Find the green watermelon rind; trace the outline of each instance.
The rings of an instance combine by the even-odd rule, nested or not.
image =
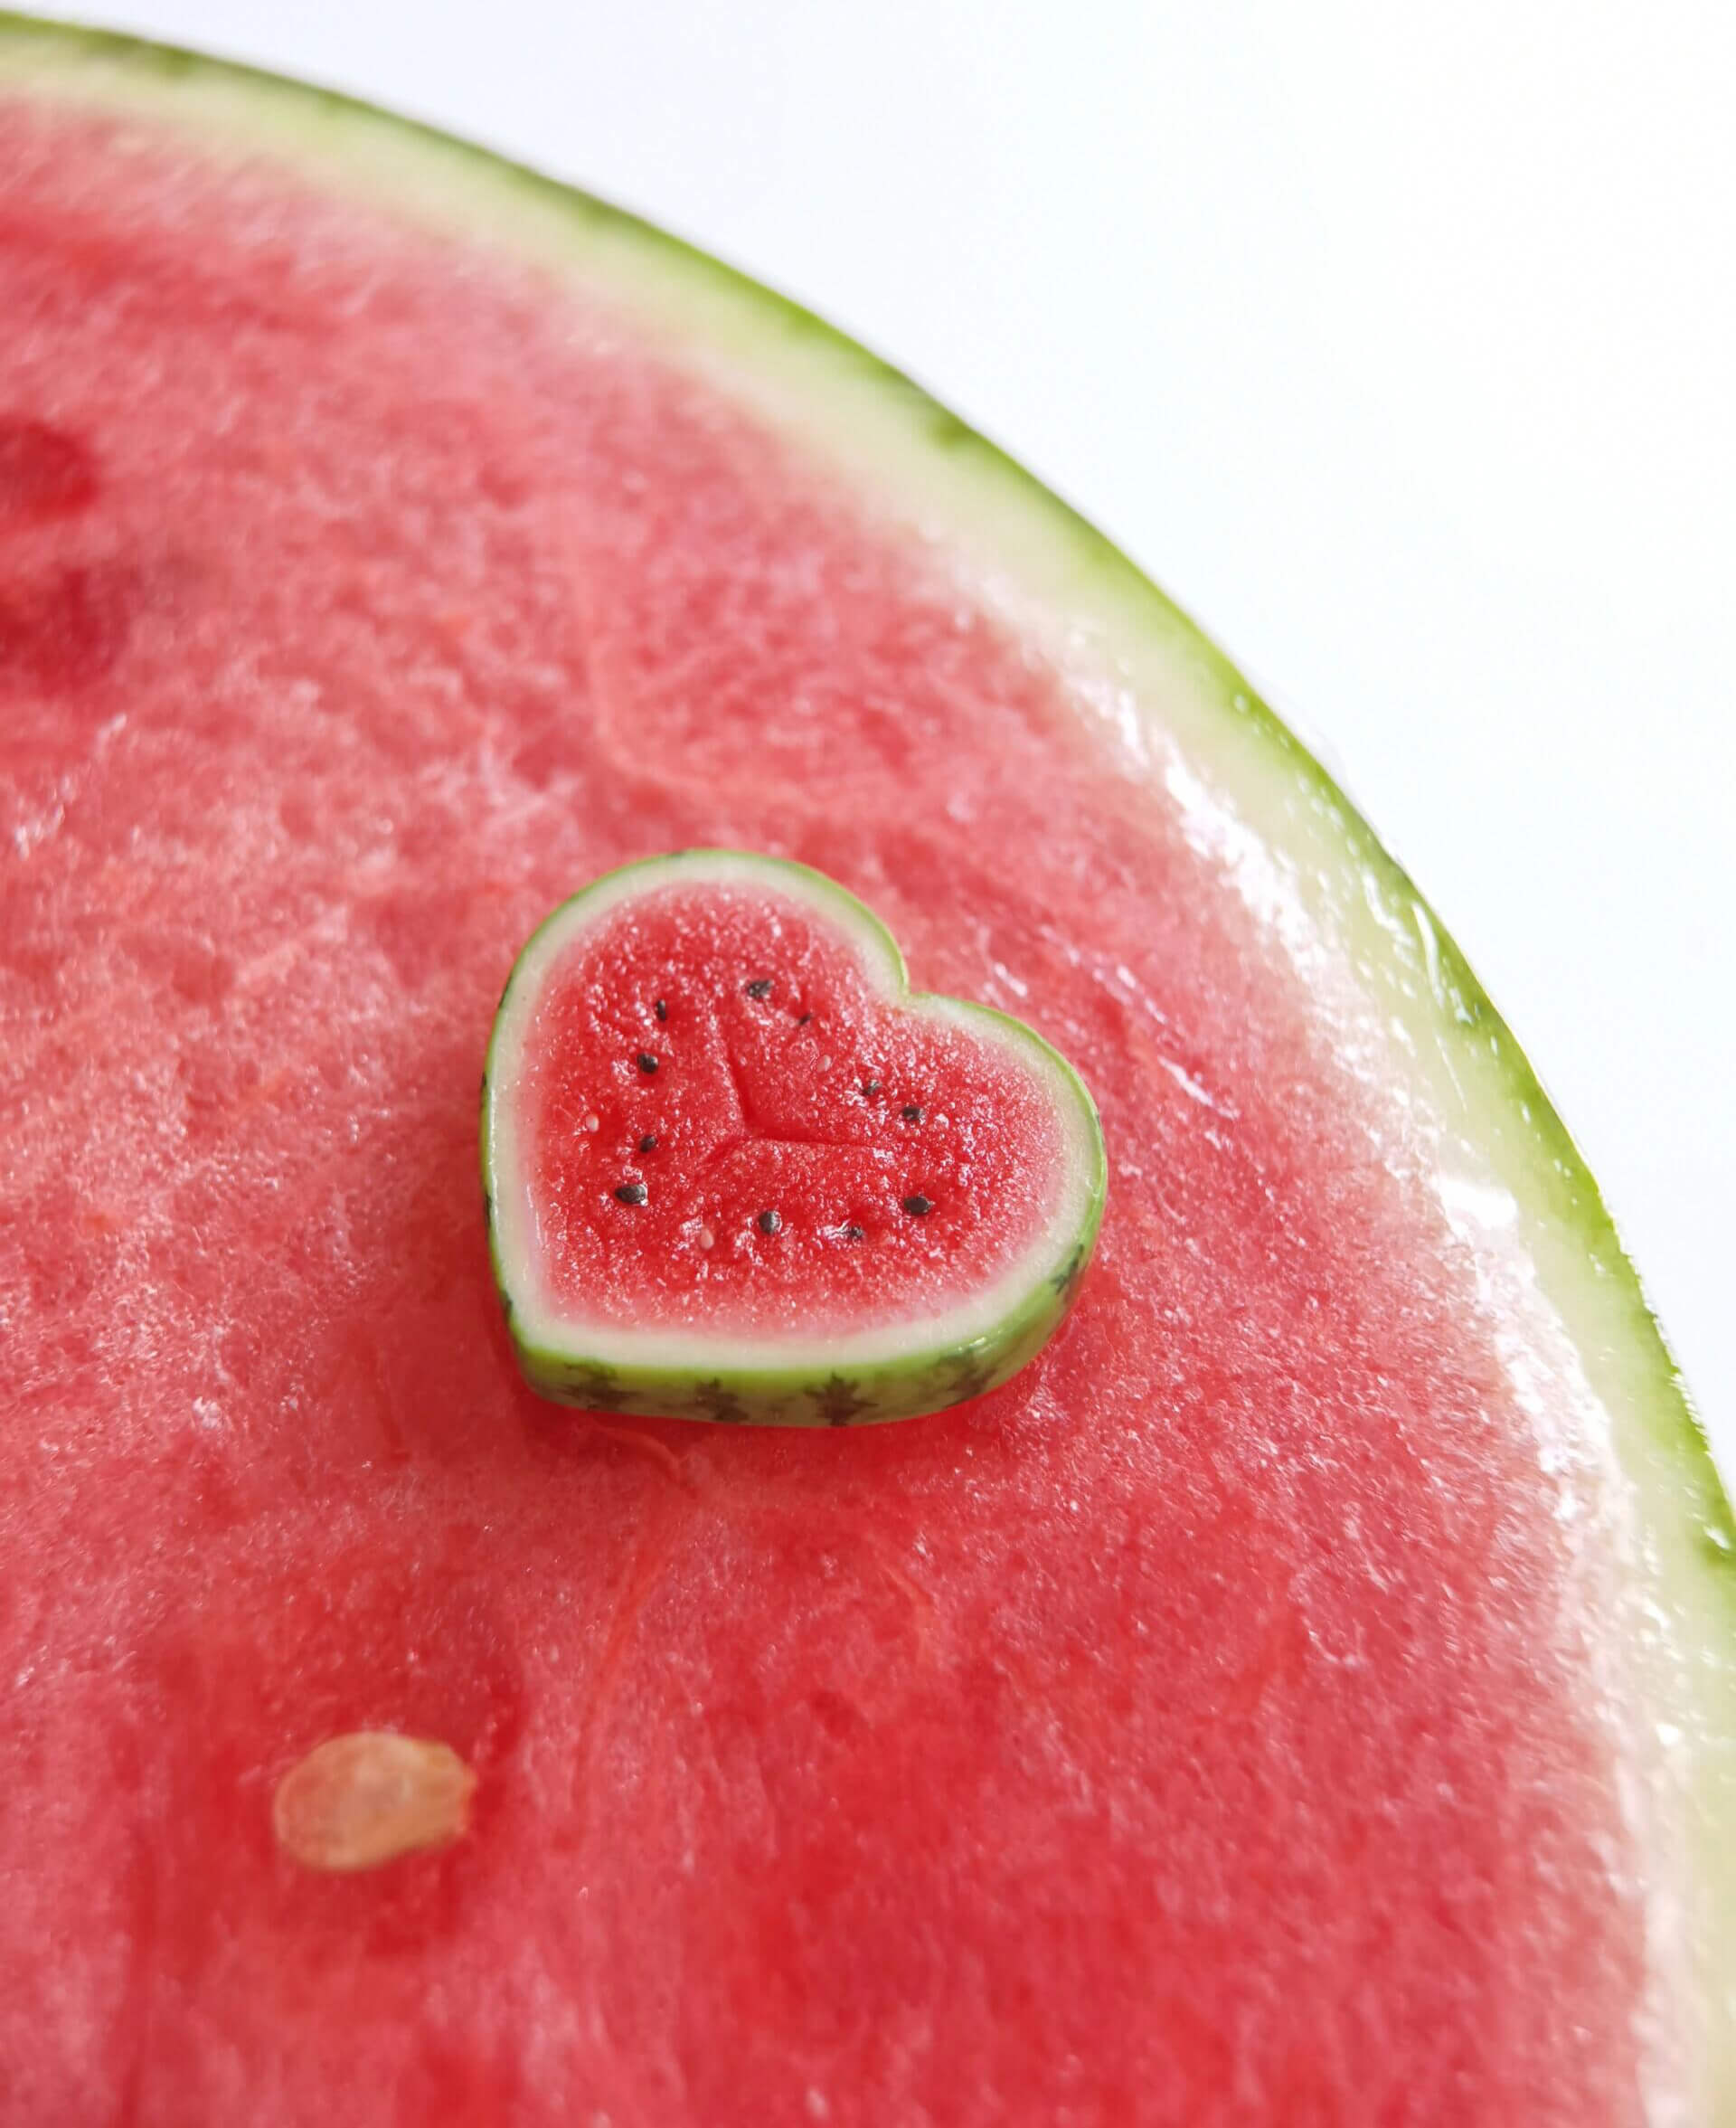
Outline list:
[[[1658,1650],[1646,1712],[1677,1736],[1686,1851],[1675,1873],[1684,1905],[1665,1930],[1684,1934],[1694,1972],[1700,2116],[1736,2107],[1736,1526],[1692,1403],[1591,1176],[1511,1033],[1428,904],[1326,771],[1217,648],[1102,534],[1021,467],[899,372],[805,309],[636,216],[477,147],[334,91],[172,47],[0,12],[0,76],[33,96],[167,127],[231,158],[268,157],[317,188],[373,203],[439,234],[472,239],[620,298],[678,355],[917,532],[980,553],[970,590],[1051,651],[1058,667],[1125,689],[1137,737],[1174,743],[1259,838],[1283,856],[1310,916],[1349,953],[1371,999],[1412,1037],[1430,1093],[1515,1199],[1518,1233],[1609,1426],[1609,1445],[1631,1498],[1617,1570]]]
[[[479,1147],[491,1266],[521,1372],[539,1395],[589,1410],[722,1423],[816,1427],[858,1426],[921,1417],[983,1395],[1014,1377],[1041,1352],[1068,1313],[1096,1245],[1108,1190],[1107,1156],[1095,1102],[1073,1065],[1033,1028],[993,1007],[910,989],[902,952],[890,930],[868,905],[824,873],[793,860],[748,852],[691,850],[636,860],[598,878],[551,911],[520,951],[497,1007],[485,1062]],[[1025,1055],[1061,1110],[1062,1140],[1085,1154],[1076,1190],[1026,1264],[1016,1291],[986,1326],[967,1336],[948,1336],[944,1319],[916,1325],[894,1352],[870,1360],[821,1348],[787,1364],[741,1364],[722,1343],[702,1357],[690,1355],[662,1364],[609,1352],[586,1325],[538,1322],[524,1296],[529,1269],[515,1265],[502,1203],[512,1187],[504,1111],[514,1077],[513,1049],[551,949],[582,932],[585,918],[680,881],[711,885],[722,878],[797,894],[859,944],[881,995],[898,1010],[942,1014]]]

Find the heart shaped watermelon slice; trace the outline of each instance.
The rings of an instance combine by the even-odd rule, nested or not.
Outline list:
[[[1723,2121],[1736,2095],[1736,1538],[1702,1438],[1590,1179],[1505,1026],[1402,873],[1225,660],[1094,533],[901,378],[805,316],[611,210],[376,113],[205,61],[6,19],[0,30],[0,2122],[750,2128],[778,2123],[1595,2128]],[[1100,1107],[1113,1174],[1091,1271],[1058,1334],[1003,1387],[903,1427],[712,1427],[556,1408],[524,1384],[489,1274],[476,1178],[476,1071],[514,951],[572,886],[661,850],[758,850],[816,866],[882,915],[934,990],[1014,1012],[1077,1065]],[[667,1329],[653,1262],[624,1264]]]
[[[1105,1153],[1095,1109],[1078,1075],[1050,1045],[1011,1016],[957,999],[910,995],[897,943],[861,901],[807,866],[739,852],[688,852],[627,865],[571,899],[542,925],[517,961],[497,1013],[484,1083],[482,1159],[495,1269],[521,1367],[541,1393],[572,1404],[725,1422],[844,1425],[920,1415],[986,1394],[1024,1366],[1052,1336],[1076,1292],[1096,1240],[1105,1194]]]

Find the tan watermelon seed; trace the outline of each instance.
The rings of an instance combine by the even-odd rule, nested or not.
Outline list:
[[[280,1849],[306,1868],[329,1873],[367,1870],[414,1851],[445,1846],[466,1832],[476,1775],[448,1745],[386,1731],[363,1730],[334,1736],[304,1756],[279,1782],[273,1802],[273,1830]]]

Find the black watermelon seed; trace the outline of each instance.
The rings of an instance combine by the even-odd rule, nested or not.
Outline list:
[[[648,1075],[656,1073],[659,1065],[659,1059],[655,1054],[640,1052],[636,1059],[639,1072]]]
[[[617,1187],[613,1193],[616,1198],[624,1205],[639,1206],[647,1202],[647,1187],[643,1182],[628,1182]]]
[[[755,999],[763,999],[770,995],[773,986],[771,979],[756,979],[745,984],[744,988],[746,996]]]
[[[797,1016],[796,1024],[799,1026],[807,1025],[812,1019],[813,1016],[812,1011],[806,1011]]]
[[[656,1133],[646,1133],[638,1140],[638,1149],[641,1153],[650,1153],[657,1149],[660,1140]]]
[[[861,1225],[852,1223],[844,1225],[842,1230],[842,1238],[847,1242],[857,1243],[865,1238],[865,1231]]]
[[[926,1216],[933,1208],[931,1201],[919,1192],[904,1197],[901,1201],[904,1211],[912,1216],[919,1217]]]
[[[879,1098],[883,1090],[882,1083],[875,1079],[864,1079],[861,1083],[861,1092],[865,1098],[872,1099]]]
[[[655,1002],[655,1016],[659,1022],[665,1022],[667,1018],[667,1009],[666,1001],[662,998],[657,998]]]
[[[915,1104],[905,1104],[901,1111],[901,1118],[908,1122],[917,1122],[922,1120],[923,1111],[920,1106]]]
[[[758,1215],[756,1223],[762,1233],[770,1235],[777,1234],[782,1224],[780,1215],[774,1209],[767,1208]]]

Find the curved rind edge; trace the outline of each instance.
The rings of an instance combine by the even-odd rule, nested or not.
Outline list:
[[[584,251],[587,277],[607,251],[617,283],[645,284],[646,317],[665,319],[669,292],[752,338],[752,359],[727,374],[768,419],[863,470],[840,440],[867,406],[930,464],[960,463],[949,498],[965,517],[993,516],[995,549],[1025,546],[1013,570],[1042,582],[1039,612],[1077,596],[1136,661],[1146,652],[1194,696],[1226,757],[1242,746],[1244,772],[1269,780],[1287,813],[1311,813],[1352,891],[1380,909],[1384,973],[1397,987],[1427,989],[1437,1041],[1499,1092],[1503,1126],[1518,1132],[1526,1238],[1551,1244],[1539,1252],[1543,1289],[1568,1317],[1568,1303],[1547,1273],[1562,1263],[1599,1300],[1599,1338],[1574,1337],[1589,1375],[1617,1430],[1616,1456],[1635,1493],[1644,1553],[1637,1579],[1652,1583],[1687,1641],[1674,1719],[1690,1719],[1696,1903],[1706,2035],[1703,2098],[1736,2101],[1736,1527],[1703,1426],[1593,1179],[1522,1051],[1450,936],[1331,777],[1216,647],[1111,542],[1029,473],[892,366],[797,304],[627,212],[479,147],[336,91],[123,33],[0,13],[0,77],[80,107],[146,115],[245,155],[269,154],[307,182],[376,188],[401,217],[459,234],[483,235],[543,264]],[[768,378],[778,364],[803,371],[802,390],[769,402]],[[1420,958],[1393,942],[1420,931],[1427,940]]]
[[[595,879],[552,910],[523,946],[505,986],[491,1030],[483,1075],[479,1151],[492,1272],[522,1374],[537,1395],[584,1409],[713,1423],[814,1427],[861,1426],[927,1416],[987,1394],[1021,1372],[1048,1344],[1071,1308],[1093,1253],[1107,1197],[1107,1156],[1096,1105],[1074,1066],[1033,1028],[996,1008],[910,988],[901,949],[873,910],[831,876],[795,860],[741,851],[690,850],[634,860]],[[569,1343],[527,1332],[502,1242],[496,1121],[510,1003],[535,965],[538,945],[570,925],[575,912],[621,883],[642,879],[647,894],[684,875],[699,882],[717,879],[726,865],[788,885],[871,946],[880,961],[882,993],[896,1008],[943,1005],[952,1016],[982,1020],[995,1037],[1027,1046],[1076,1111],[1076,1124],[1090,1146],[1090,1168],[1080,1215],[990,1328],[965,1338],[932,1338],[886,1359],[741,1367],[722,1357],[668,1366],[646,1365],[585,1349],[580,1333]]]

